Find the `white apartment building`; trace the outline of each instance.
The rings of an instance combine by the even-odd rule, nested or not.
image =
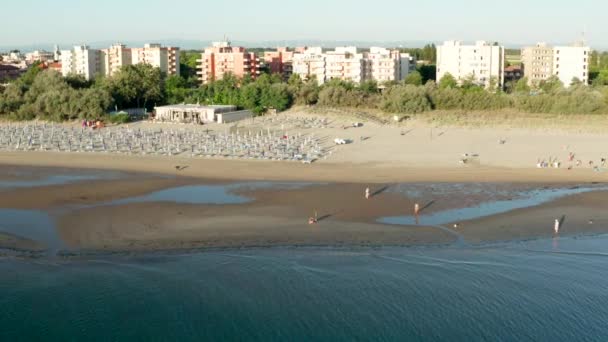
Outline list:
[[[130,65],[132,62],[132,49],[128,48],[124,45],[120,44],[116,44],[107,49],[101,49],[102,61],[102,66],[103,72],[106,76],[110,76],[117,72],[122,66],[126,65]]]
[[[552,47],[544,43],[539,43],[532,47],[526,47],[522,49],[522,62],[524,66],[524,76],[527,77],[529,85],[537,85],[553,76],[557,76],[565,87],[569,87],[576,78],[584,84],[588,84],[589,78],[588,72],[591,49],[583,43],[577,43],[571,46],[558,46]]]
[[[85,45],[79,45],[81,46],[76,46],[71,50],[65,50],[61,51],[61,71],[63,76],[74,74],[82,75],[89,81],[102,72],[101,57],[101,50],[90,49]]]
[[[25,61],[30,64],[38,61],[41,62],[53,61],[55,56],[54,57],[54,53],[42,50],[36,50],[32,52],[30,52],[25,54]]]
[[[369,62],[369,74],[370,78],[380,83],[390,81],[397,81],[405,79],[409,74],[411,72],[415,70],[416,64],[415,59],[408,54],[400,53],[396,50],[390,50],[385,48],[375,47],[371,47],[369,52],[366,56],[366,58]]]
[[[159,44],[145,44],[143,48],[135,48],[131,49],[131,64],[145,63],[160,68],[162,72],[170,76],[173,75],[179,75],[180,71],[179,48],[175,47],[163,47]]]
[[[358,52],[356,47],[338,47],[333,51],[325,52],[325,77],[326,81],[335,79],[359,83],[368,79],[368,63],[363,54]]]
[[[459,41],[447,41],[437,47],[437,81],[441,80],[445,75],[449,73],[460,83],[471,76],[477,84],[488,87],[492,79],[495,79],[498,87],[504,86],[504,47],[499,45],[488,43],[480,40],[473,45],[466,45]]]
[[[374,80],[380,83],[388,81],[398,81],[404,79],[415,67],[416,61],[408,54],[402,54],[398,51],[375,47],[370,48],[370,52],[359,52],[357,47],[339,47],[334,50],[323,53],[321,47],[309,48],[302,53],[294,53],[293,58],[293,72],[305,80],[315,76],[320,85],[332,79],[338,79],[358,83],[369,80]]]
[[[315,47],[311,48],[307,48],[303,53],[295,53],[293,56],[293,74],[298,74],[302,80],[307,80],[313,77],[315,77],[318,83],[321,84],[325,83],[326,79],[325,77],[326,61],[321,47]]]
[[[588,84],[589,80],[589,60],[591,51],[589,47],[581,43],[570,46],[558,46],[554,47],[554,59],[553,66],[554,73],[567,88],[572,84],[573,80],[577,79],[584,84]]]

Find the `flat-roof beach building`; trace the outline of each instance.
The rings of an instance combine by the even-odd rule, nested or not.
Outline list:
[[[158,122],[191,123],[196,124],[219,123],[229,123],[253,117],[253,112],[246,110],[237,110],[237,107],[233,105],[208,105],[208,106],[193,104],[179,104],[177,105],[171,105],[155,107],[155,115],[154,120]]]

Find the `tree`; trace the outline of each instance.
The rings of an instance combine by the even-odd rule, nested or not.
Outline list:
[[[422,83],[426,84],[429,80],[435,80],[436,78],[436,66],[434,65],[422,65],[417,68],[417,69],[420,74],[421,74],[422,78]]]
[[[411,73],[404,79],[404,84],[406,84],[418,86],[422,85],[423,81],[423,79],[421,73],[417,71],[415,71]]]
[[[240,93],[240,105],[245,108],[250,110],[256,114],[263,113],[265,109],[261,103],[262,91],[259,84],[252,82],[242,87]]]
[[[455,88],[457,87],[457,82],[455,78],[449,73],[446,73],[441,79],[439,82],[438,86],[440,89]]]
[[[320,88],[315,78],[311,79],[313,80],[309,80],[305,83],[297,90],[296,97],[296,103],[303,105],[313,105],[317,103],[319,99]]]
[[[77,74],[71,74],[67,76],[64,79],[68,84],[70,86],[73,88],[78,89],[90,88],[93,84],[94,82],[87,80],[83,75]]]
[[[514,87],[514,92],[519,93],[530,93],[531,90],[528,84],[528,78],[526,77],[524,77],[517,81],[517,82]]]
[[[393,113],[407,113],[412,114],[424,112],[432,109],[431,103],[428,98],[424,88],[411,85],[398,85],[388,89],[383,93],[381,107],[385,111]]]
[[[282,111],[287,109],[291,105],[292,101],[292,96],[289,90],[287,85],[283,83],[275,83],[263,88],[262,89],[262,94],[260,104],[266,109],[273,108],[278,111]]]
[[[378,91],[378,85],[376,81],[372,80],[368,80],[360,83],[359,88],[361,90],[366,93],[371,93],[369,94],[377,93]]]
[[[164,83],[165,99],[167,103],[171,104],[182,103],[190,92],[190,88],[187,81],[181,76],[173,75],[166,78]]]
[[[163,99],[163,78],[160,69],[147,64],[143,64],[128,65],[121,67],[120,70],[106,80],[106,87],[118,105],[123,108],[133,107],[142,108],[148,108],[149,105],[156,103],[161,103]]]
[[[539,84],[539,88],[544,92],[548,94],[552,94],[564,88],[564,86],[560,79],[556,76],[552,76],[546,80],[541,81]]]
[[[37,76],[42,70],[40,67],[40,62],[36,62],[30,66],[26,72],[22,75],[21,76],[19,80],[20,81],[27,86],[29,86],[33,83]]]
[[[583,84],[583,82],[577,77],[573,77],[573,79],[571,81],[570,86],[578,86]]]
[[[180,76],[189,81],[191,80],[196,81],[197,79],[197,60],[201,58],[201,53],[197,51],[180,51]]]
[[[603,86],[608,85],[608,69],[604,69],[604,70],[599,71],[592,84],[595,86]]]
[[[473,74],[469,74],[471,75],[466,76],[462,81],[461,87],[466,90],[479,90],[480,87],[477,80]]]

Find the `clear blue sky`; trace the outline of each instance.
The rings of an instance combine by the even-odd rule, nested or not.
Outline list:
[[[438,41],[450,39],[473,40],[481,39],[513,44],[523,44],[541,41],[564,43],[577,40],[586,29],[588,41],[592,47],[608,47],[608,27],[605,23],[605,17],[608,12],[608,0],[396,0],[247,0],[53,0],[15,0],[2,2],[0,46],[16,46],[40,43],[54,43],[69,44],[82,42],[178,39],[199,40],[218,40],[226,33],[232,40],[245,41],[319,40],[406,41]]]

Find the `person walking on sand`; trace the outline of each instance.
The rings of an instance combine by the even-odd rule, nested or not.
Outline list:
[[[554,224],[554,231],[556,235],[559,233],[560,223],[558,219],[555,219]]]
[[[368,199],[370,198],[370,190],[368,186],[365,191],[365,198]]]
[[[420,211],[419,204],[417,203],[415,203],[414,208],[414,213],[417,217],[419,214],[419,209]]]

